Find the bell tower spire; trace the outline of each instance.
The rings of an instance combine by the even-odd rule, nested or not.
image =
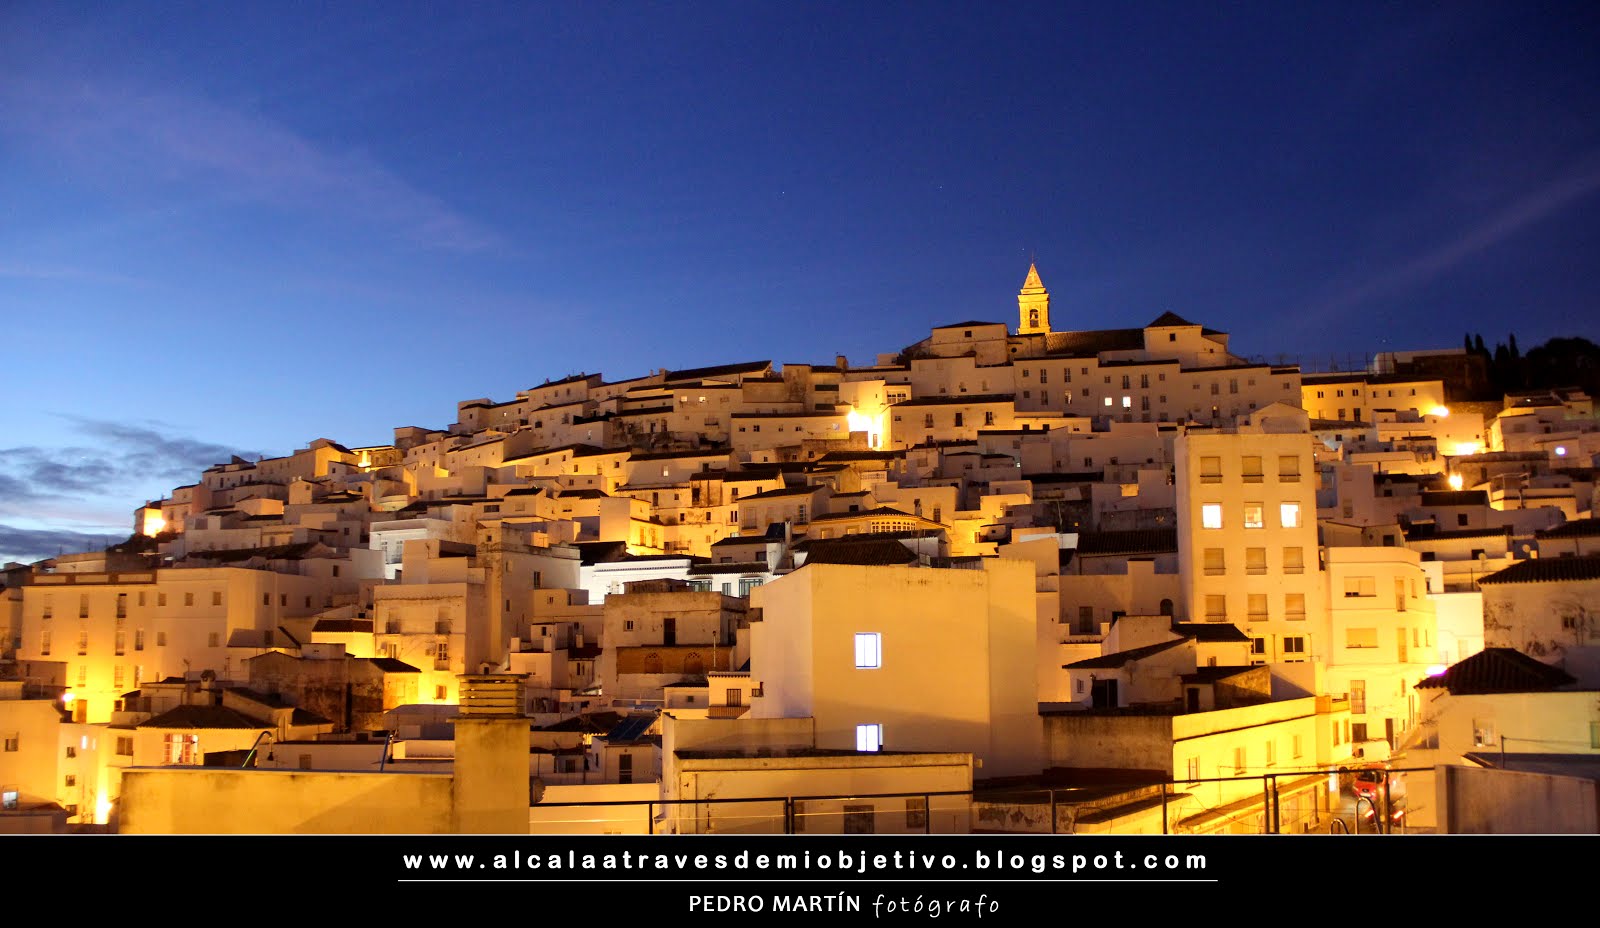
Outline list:
[[[1046,334],[1051,331],[1049,321],[1049,295],[1042,282],[1035,265],[1031,263],[1018,297],[1019,319],[1017,334]]]

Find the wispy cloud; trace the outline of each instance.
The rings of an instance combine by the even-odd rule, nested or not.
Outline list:
[[[1381,296],[1410,289],[1445,275],[1473,257],[1511,238],[1532,224],[1555,214],[1600,190],[1600,155],[1588,157],[1577,167],[1522,195],[1459,235],[1367,277],[1346,284],[1312,308],[1305,318],[1319,318],[1320,314],[1347,310]]]
[[[107,170],[140,172],[151,183],[201,184],[226,196],[245,196],[277,208],[337,214],[341,219],[363,221],[392,230],[420,247],[453,252],[476,252],[496,245],[494,233],[365,154],[320,143],[267,116],[239,111],[197,96],[166,92],[141,93],[118,86],[88,84],[69,89],[27,80],[0,91],[0,108],[8,111],[8,125],[78,158],[102,164]]]
[[[68,416],[93,443],[57,447],[21,446],[0,449],[0,499],[9,504],[6,508],[16,512],[15,504],[89,495],[111,495],[127,487],[152,481],[193,482],[205,468],[230,459],[234,454],[253,456],[258,452],[241,452],[225,446],[130,424]]]
[[[0,563],[13,562],[28,563],[57,555],[64,552],[68,553],[103,549],[107,544],[121,541],[125,536],[86,533],[53,529],[26,529],[0,523]]]

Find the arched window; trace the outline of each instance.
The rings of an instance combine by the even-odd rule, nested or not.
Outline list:
[[[684,657],[683,673],[687,675],[703,675],[705,672],[705,665],[702,656],[697,652],[691,652]]]

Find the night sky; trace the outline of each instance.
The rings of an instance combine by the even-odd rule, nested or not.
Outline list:
[[[0,367],[0,559],[31,559],[128,535],[133,508],[235,452],[281,454],[324,436],[352,445],[388,442],[394,425],[445,426],[462,398],[508,399],[519,389],[582,371],[619,379],[665,368],[755,360],[866,363],[924,337],[931,326],[978,317],[1015,324],[1015,294],[1034,255],[1059,329],[1140,326],[1166,310],[1232,333],[1236,352],[1321,369],[1388,349],[1457,348],[1468,330],[1493,343],[1514,331],[1523,350],[1558,334],[1600,338],[1600,7],[1593,3],[1193,4],[678,3],[674,4],[11,4],[0,7],[0,311],[8,350]]]

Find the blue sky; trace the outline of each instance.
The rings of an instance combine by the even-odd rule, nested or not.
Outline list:
[[[870,359],[960,318],[1014,319],[1014,294],[1035,254],[1059,329],[1138,326],[1167,310],[1233,333],[1237,351],[1321,366],[1386,348],[1458,347],[1465,330],[1530,346],[1555,335],[1597,336],[1600,160],[1600,8],[1585,3],[1311,4],[717,4],[9,4],[0,10],[0,307],[9,346],[0,381],[10,400],[0,418],[0,559],[49,555],[81,534],[126,536],[132,509],[230,453],[284,453],[322,435],[351,444],[386,442],[394,425],[443,426],[460,398],[494,397],[583,370],[621,378],[654,369],[767,358],[780,362]]]

